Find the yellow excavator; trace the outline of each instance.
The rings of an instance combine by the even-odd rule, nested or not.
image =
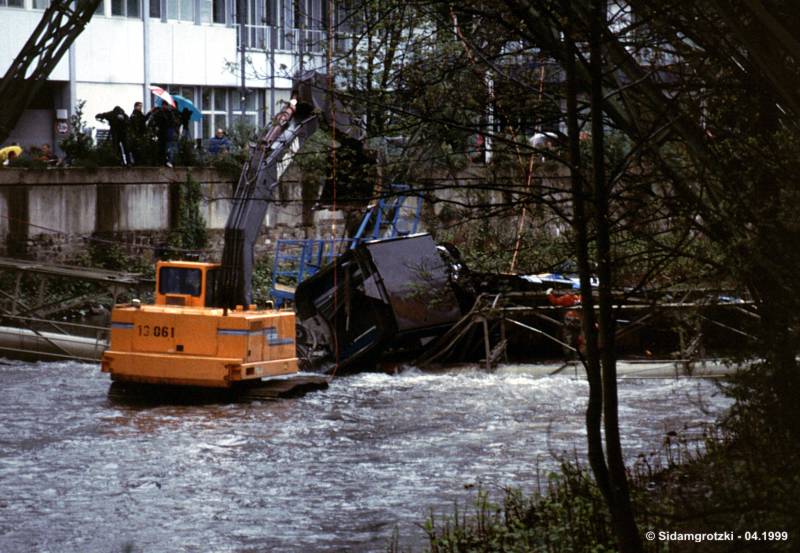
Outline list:
[[[236,188],[231,211],[226,224],[222,263],[165,261],[157,263],[154,305],[144,305],[135,300],[130,304],[115,306],[112,312],[110,346],[103,356],[101,369],[118,382],[222,388],[230,388],[263,378],[296,373],[298,369],[295,345],[295,313],[289,310],[258,309],[252,303],[252,276],[255,242],[280,178],[303,143],[322,125],[335,126],[336,133],[355,143],[360,143],[361,131],[343,105],[327,91],[325,75],[309,72],[295,79],[291,99],[251,148]]]

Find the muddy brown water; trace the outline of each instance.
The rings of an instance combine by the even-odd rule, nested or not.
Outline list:
[[[396,528],[403,548],[424,550],[424,535],[419,526],[430,512],[450,514],[454,503],[471,503],[477,485],[499,496],[506,485],[531,490],[540,476],[558,465],[555,455],[585,452],[583,421],[587,383],[567,376],[535,378],[522,367],[505,367],[492,374],[469,368],[432,375],[409,369],[397,375],[363,374],[336,379],[328,390],[289,400],[226,404],[138,406],[125,405],[107,398],[109,382],[96,365],[75,363],[27,363],[0,361],[0,552],[117,552],[129,547],[138,552],[283,552],[384,551]],[[639,452],[657,451],[667,431],[694,428],[719,416],[730,404],[712,381],[652,379],[620,382],[620,415],[626,457],[633,462]]]

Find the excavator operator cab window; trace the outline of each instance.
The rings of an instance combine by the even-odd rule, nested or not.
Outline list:
[[[157,276],[156,305],[182,306],[195,308],[214,305],[208,301],[213,299],[218,293],[216,289],[216,276],[219,272],[219,264],[200,262],[169,261],[157,263]]]
[[[202,273],[200,269],[176,267],[161,267],[159,274],[159,294],[167,295],[172,294],[187,295],[197,297],[201,296],[202,288]]]
[[[208,269],[206,273],[206,288],[205,307],[216,307],[221,305],[221,290],[219,290],[218,279],[221,272],[218,268]]]

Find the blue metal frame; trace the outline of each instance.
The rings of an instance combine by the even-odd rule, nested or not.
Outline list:
[[[353,238],[320,239],[280,239],[276,241],[275,254],[270,294],[274,299],[276,306],[280,307],[284,301],[291,301],[295,298],[293,291],[278,289],[279,279],[288,280],[295,286],[318,271],[322,267],[331,262],[348,248],[353,249],[365,241],[402,236],[417,233],[423,202],[422,196],[416,195],[417,200],[410,228],[402,229],[397,227],[401,220],[401,213],[410,191],[410,186],[403,184],[392,184],[389,190],[395,193],[390,198],[382,198],[368,207]],[[371,232],[367,231],[371,223]]]
[[[368,240],[376,240],[382,238],[392,238],[416,233],[419,223],[423,201],[422,196],[416,195],[417,201],[410,229],[403,230],[398,227],[402,210],[408,197],[408,193],[411,189],[407,184],[396,184],[390,185],[390,191],[394,193],[390,198],[382,198],[368,207],[364,215],[351,245],[352,250],[362,242]],[[366,233],[366,231],[372,221],[372,233]],[[384,225],[386,220],[390,221],[388,225]],[[380,236],[383,230],[384,236]]]

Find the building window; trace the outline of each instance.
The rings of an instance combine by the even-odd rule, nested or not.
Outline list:
[[[32,5],[34,9],[41,9],[43,10],[47,8],[50,4],[50,0],[33,0],[33,4]]]
[[[24,6],[24,0],[0,0],[0,7],[12,7],[23,8]]]
[[[227,131],[228,123],[228,93],[227,89],[221,88],[203,88],[201,104],[200,108],[203,114],[203,138],[209,138],[213,136],[216,128],[221,128]]]
[[[231,107],[231,120],[233,125],[240,124],[244,124],[255,129],[259,128],[260,119],[259,114],[264,103],[263,98],[263,93],[260,91],[251,91],[246,97],[244,114],[242,114],[241,105],[241,98],[238,91],[232,91],[231,96],[235,101]]]
[[[323,53],[327,46],[330,14],[327,0],[242,0],[235,5],[237,10],[244,9],[245,34],[238,36],[238,45],[253,50],[269,50],[273,48],[279,51]],[[339,50],[346,49],[349,43],[342,24],[346,13],[340,5],[334,10],[335,48]],[[213,0],[202,0],[208,2]]]
[[[213,0],[212,4],[213,6],[213,23],[219,23],[223,24],[227,22],[226,12],[226,4],[225,0]]]
[[[166,4],[167,12],[167,19],[189,21],[194,21],[194,0],[167,0]]]
[[[161,0],[149,0],[150,11],[149,15],[151,18],[155,18],[160,19],[161,17]]]
[[[240,93],[238,89],[220,88],[202,88],[200,103],[199,107],[203,113],[202,130],[202,138],[211,138],[218,127],[228,132],[232,126],[242,122],[253,128],[259,128],[263,123],[265,94],[263,90],[253,91],[246,97],[244,114],[242,114],[241,107]]]
[[[226,23],[225,0],[201,0],[200,4],[201,14],[201,22],[206,23],[218,23],[222,24]]]
[[[138,18],[140,15],[140,5],[139,0],[111,0],[111,10],[112,16],[118,16],[134,18]]]

